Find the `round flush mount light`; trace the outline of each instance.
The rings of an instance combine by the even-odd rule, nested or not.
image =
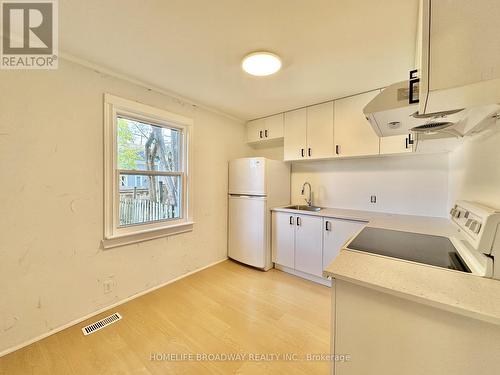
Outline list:
[[[279,56],[269,52],[255,52],[249,54],[245,56],[242,62],[242,69],[249,74],[256,76],[267,76],[275,73],[280,70],[282,64]]]

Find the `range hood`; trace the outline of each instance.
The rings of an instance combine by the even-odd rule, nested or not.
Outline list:
[[[368,104],[363,111],[378,137],[383,137],[407,134],[414,132],[425,134],[441,133],[459,137],[479,131],[495,122],[500,112],[500,105],[496,104],[466,108],[459,108],[433,113],[428,113],[424,115],[419,115],[419,104],[409,104],[409,86],[408,81],[403,81],[387,87]]]

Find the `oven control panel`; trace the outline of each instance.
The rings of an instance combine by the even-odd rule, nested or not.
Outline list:
[[[469,240],[469,243],[477,250],[490,255],[494,249],[496,235],[498,234],[499,238],[495,243],[500,243],[500,211],[474,202],[462,201],[457,201],[450,211],[450,215],[452,220],[466,236]]]

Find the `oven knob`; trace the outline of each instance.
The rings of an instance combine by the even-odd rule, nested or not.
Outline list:
[[[474,232],[475,228],[477,224],[477,223],[474,219],[469,226],[469,229]]]
[[[474,233],[478,234],[480,232],[482,225],[481,223],[476,222],[476,226],[474,230]]]
[[[467,219],[469,217],[470,213],[469,211],[466,211],[464,215],[465,218]]]
[[[478,222],[479,221],[473,220],[469,227],[470,230],[474,233],[478,234],[481,228],[481,224]]]
[[[466,222],[465,226],[469,228],[474,220],[472,219],[468,219]]]

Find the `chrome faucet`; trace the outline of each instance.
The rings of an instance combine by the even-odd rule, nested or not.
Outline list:
[[[304,195],[306,184],[309,188],[309,197],[308,199],[304,198],[307,204],[307,206],[311,207],[312,205],[312,190],[311,186],[309,182],[304,182],[304,183],[302,187],[301,194]]]

